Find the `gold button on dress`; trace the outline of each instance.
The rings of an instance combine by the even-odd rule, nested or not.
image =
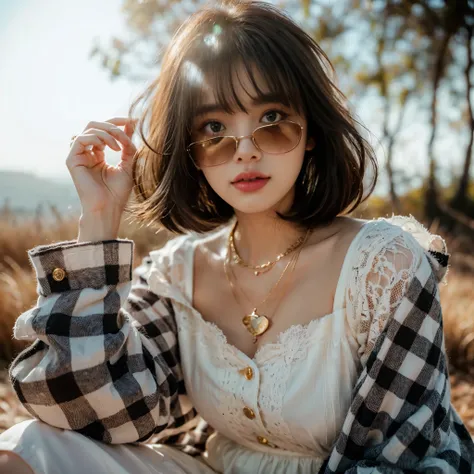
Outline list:
[[[263,445],[267,445],[268,444],[268,440],[264,437],[260,436],[257,436],[257,439],[259,443]]]
[[[250,419],[254,419],[255,417],[255,413],[252,409],[248,407],[244,407],[243,410],[245,416]]]
[[[66,272],[61,268],[55,268],[52,273],[52,276],[55,281],[61,281],[65,278],[66,274]]]
[[[247,380],[251,380],[253,377],[253,369],[249,366],[244,369],[244,375]]]

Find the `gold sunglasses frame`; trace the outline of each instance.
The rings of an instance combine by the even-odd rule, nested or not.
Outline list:
[[[200,166],[196,163],[192,155],[190,150],[193,145],[200,144],[213,140],[217,138],[233,138],[235,142],[235,148],[234,155],[237,150],[241,139],[247,138],[251,138],[254,145],[257,149],[265,153],[274,154],[280,154],[267,152],[261,149],[256,142],[254,134],[259,130],[268,127],[277,125],[281,123],[291,123],[300,126],[300,132],[298,140],[294,147],[283,153],[287,153],[293,150],[298,146],[301,141],[302,133],[304,129],[302,125],[297,122],[290,120],[285,119],[278,122],[260,126],[254,129],[254,131],[249,135],[237,137],[238,136],[217,136],[206,139],[193,142],[186,147],[186,150],[188,153],[195,166],[199,169],[203,167],[207,168],[221,165],[231,161],[232,158],[222,162],[214,165],[210,165]]]

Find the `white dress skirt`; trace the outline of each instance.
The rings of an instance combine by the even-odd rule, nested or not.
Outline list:
[[[27,420],[13,426],[0,435],[0,451],[7,450],[19,455],[33,470],[34,474],[188,474],[192,473],[201,474],[216,473],[198,457],[192,457],[174,448],[164,445],[153,444],[141,445],[121,444],[113,445],[100,442],[73,431],[60,429],[46,424],[38,420]]]
[[[382,262],[385,252],[418,252],[398,226],[380,220],[367,222],[351,243],[342,266],[335,296],[333,312],[303,325],[295,325],[280,334],[276,342],[263,345],[252,359],[232,345],[217,326],[206,321],[191,305],[192,298],[193,252],[203,237],[185,236],[167,244],[164,248],[150,253],[155,263],[148,280],[151,290],[172,300],[177,323],[181,360],[187,394],[197,411],[216,431],[207,442],[205,455],[195,458],[171,446],[157,445],[106,444],[86,437],[76,432],[56,428],[36,420],[23,421],[0,435],[0,450],[11,450],[30,464],[36,474],[82,474],[86,472],[97,474],[202,474],[218,473],[231,474],[306,474],[318,472],[334,445],[350,406],[352,391],[360,371],[361,363],[370,353],[380,328],[391,309],[393,294],[383,286],[374,287],[378,300],[370,316],[372,323],[371,330],[361,319],[363,300],[367,301],[365,278],[369,272],[383,272]]]

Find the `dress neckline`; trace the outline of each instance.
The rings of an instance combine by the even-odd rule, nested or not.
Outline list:
[[[344,287],[343,283],[346,279],[346,275],[350,268],[350,255],[369,223],[374,222],[373,220],[368,220],[362,224],[360,228],[352,239],[344,257],[337,283],[332,312],[326,314],[310,321],[304,324],[296,323],[291,325],[279,333],[274,342],[267,342],[260,346],[252,357],[251,357],[234,345],[227,341],[227,337],[220,327],[212,321],[207,321],[199,311],[193,306],[194,276],[194,256],[197,245],[204,240],[199,238],[192,240],[191,245],[185,246],[185,257],[186,279],[185,290],[187,294],[185,296],[187,301],[190,302],[189,306],[200,322],[213,330],[221,341],[226,346],[239,356],[245,358],[255,364],[259,356],[263,351],[266,348],[280,344],[283,337],[288,333],[298,327],[305,329],[322,322],[326,320],[333,315],[344,309],[342,305],[344,293]],[[229,229],[227,225],[217,233],[227,233]]]

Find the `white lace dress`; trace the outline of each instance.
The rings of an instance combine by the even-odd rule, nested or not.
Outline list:
[[[150,274],[149,282],[151,290],[169,297],[174,301],[186,390],[198,412],[216,431],[207,444],[206,462],[217,472],[236,473],[316,473],[330,452],[350,406],[352,390],[358,375],[389,315],[401,300],[406,286],[416,269],[422,249],[411,233],[418,233],[418,239],[430,239],[430,234],[422,229],[416,221],[402,218],[367,221],[352,242],[345,257],[335,296],[333,312],[304,325],[295,325],[280,334],[277,342],[263,345],[252,359],[228,342],[224,334],[215,324],[207,322],[192,305],[193,252],[203,237],[188,235],[174,240],[164,248],[150,254],[156,264]],[[230,232],[227,227],[219,232]]]

